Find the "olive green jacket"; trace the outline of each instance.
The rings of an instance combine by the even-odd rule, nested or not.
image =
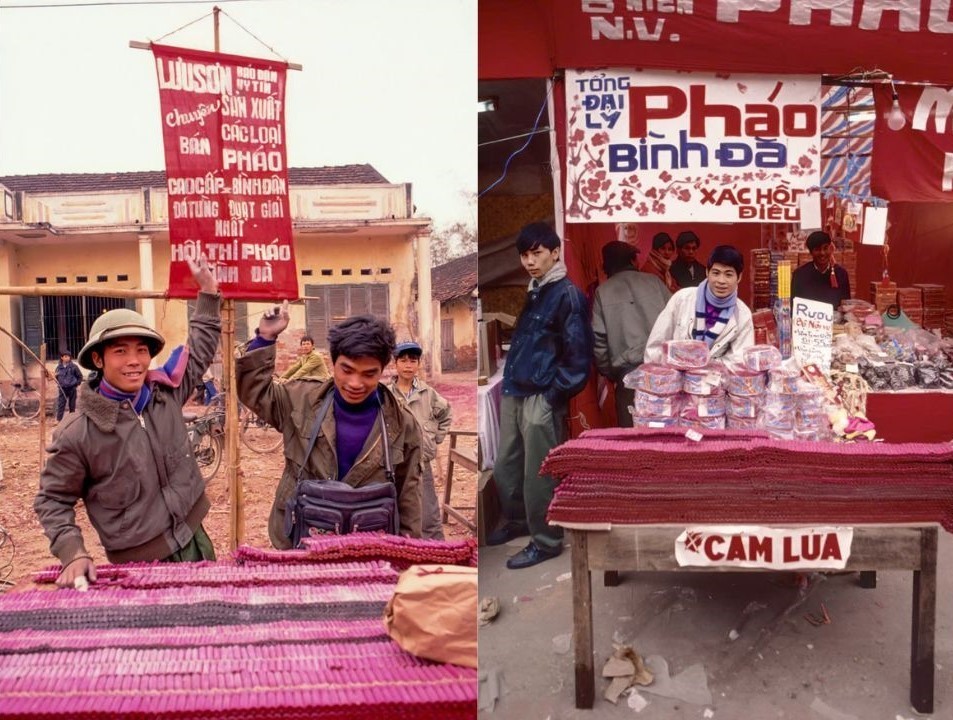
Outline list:
[[[312,477],[341,480],[355,487],[386,481],[379,423],[375,423],[359,458],[344,478],[338,478],[334,410],[329,411],[322,422],[320,434],[310,457],[305,457],[316,413],[327,394],[334,391],[334,381],[281,384],[272,381],[276,351],[274,345],[247,352],[236,360],[237,391],[241,402],[282,433],[285,459],[284,471],[278,483],[268,523],[270,540],[277,549],[291,548],[291,541],[285,533],[286,503],[294,494],[299,469],[304,466],[305,474]],[[391,461],[397,484],[401,533],[413,537],[421,537],[421,432],[414,418],[386,386],[378,385],[387,430]]]

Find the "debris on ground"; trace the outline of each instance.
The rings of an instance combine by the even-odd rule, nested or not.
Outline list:
[[[497,668],[492,668],[484,670],[480,670],[478,676],[478,710],[492,712],[495,708],[496,703],[503,693],[503,677],[501,669]]]
[[[847,713],[842,712],[830,706],[818,697],[816,695],[810,706],[810,709],[827,720],[858,720],[857,716]]]
[[[707,674],[703,665],[699,663],[689,666],[676,675],[670,677],[668,662],[660,655],[650,655],[645,660],[645,665],[654,677],[654,682],[651,686],[644,688],[644,692],[679,700],[698,705],[707,705],[712,703],[712,697],[708,685]]]
[[[831,624],[832,620],[823,602],[820,605],[821,610],[821,614],[820,616],[810,613],[805,614],[804,617],[809,623],[816,627],[822,625],[826,625]]]
[[[554,654],[567,654],[571,647],[571,641],[572,635],[570,633],[555,636],[552,640]]]
[[[617,703],[619,696],[627,689],[637,684],[645,686],[653,682],[653,675],[646,667],[642,659],[630,645],[614,645],[614,653],[607,661],[602,670],[602,676],[613,678],[603,696],[612,703]]]
[[[561,582],[572,579],[572,572],[566,572],[561,574],[556,577],[557,582]]]
[[[703,716],[706,720],[714,717],[714,712],[710,708],[706,708],[703,713]]]
[[[627,702],[628,707],[634,710],[638,713],[647,707],[650,702],[635,689],[631,689],[628,695]]]
[[[486,626],[496,618],[500,612],[501,608],[499,598],[491,596],[485,597],[481,600],[479,608],[478,619],[480,626]]]
[[[741,618],[738,623],[728,632],[728,639],[733,642],[737,640],[745,626],[747,625],[753,615],[759,611],[767,608],[767,604],[757,601],[752,601],[743,609]]]

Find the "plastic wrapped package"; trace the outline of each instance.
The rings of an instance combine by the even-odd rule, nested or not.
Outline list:
[[[724,415],[726,412],[726,403],[725,396],[723,392],[709,395],[695,395],[687,394],[683,396],[682,415],[689,411],[693,412],[699,417],[712,417]]]
[[[726,415],[726,427],[729,429],[758,429],[758,419],[756,416],[751,418],[735,417],[736,416]]]
[[[953,389],[953,370],[949,369],[940,372],[938,378],[940,388],[947,389]]]
[[[712,363],[702,368],[686,370],[682,372],[682,390],[686,393],[693,395],[710,395],[722,392],[726,381],[726,372],[724,366],[718,363]]]
[[[633,421],[634,427],[657,428],[667,428],[679,426],[679,418],[674,416],[672,417],[641,417],[633,416]]]
[[[822,410],[818,411],[807,411],[799,409],[794,414],[795,421],[794,424],[795,429],[808,430],[825,429],[829,427],[829,420],[826,412]]]
[[[724,415],[705,417],[701,417],[696,413],[694,408],[684,408],[679,419],[679,426],[689,428],[700,430],[711,429],[726,429],[726,418]]]
[[[797,407],[800,412],[809,412],[824,413],[825,398],[822,390],[814,385],[806,384],[802,384],[796,397]]]
[[[800,382],[800,373],[796,370],[790,370],[782,368],[777,368],[769,371],[766,386],[766,391],[777,393],[798,393]]]
[[[752,396],[759,395],[764,392],[766,385],[766,373],[749,370],[747,368],[736,366],[728,367],[727,383],[726,388],[729,394],[740,396]]]
[[[745,367],[750,370],[761,372],[780,367],[782,362],[782,356],[779,349],[770,345],[754,345],[744,349],[743,354]]]
[[[887,363],[872,361],[862,358],[858,363],[860,374],[868,384],[872,390],[886,390],[890,389],[890,374]]]
[[[680,410],[682,403],[680,394],[672,395],[656,395],[643,390],[635,390],[635,415],[639,417],[665,417],[676,416]]]
[[[762,404],[762,395],[743,395],[743,396],[727,394],[727,414],[735,418],[745,418],[749,419],[757,417]]]
[[[622,380],[626,388],[642,390],[657,395],[673,395],[681,391],[682,383],[682,375],[680,371],[672,367],[655,363],[645,363],[627,374]]]
[[[815,442],[828,441],[831,439],[829,430],[825,428],[807,429],[800,429],[796,427],[793,431],[792,435],[794,440]]]
[[[671,340],[663,343],[663,350],[665,357],[665,363],[682,370],[689,369],[702,368],[709,363],[710,355],[708,347],[705,342],[697,340]]]
[[[920,362],[915,365],[917,386],[923,388],[935,388],[940,386],[940,371],[935,364],[928,362]]]
[[[900,390],[914,386],[916,383],[916,371],[915,367],[912,363],[898,362],[888,367],[889,377],[889,387],[893,390]]]
[[[762,397],[762,409],[769,409],[792,416],[797,408],[797,395],[793,393],[778,393],[768,391]]]

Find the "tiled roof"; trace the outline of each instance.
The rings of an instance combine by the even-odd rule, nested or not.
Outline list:
[[[32,192],[82,192],[137,189],[144,187],[165,187],[165,170],[154,171],[111,173],[77,173],[0,176],[0,183],[10,190]],[[389,182],[374,168],[368,164],[327,167],[305,167],[288,169],[290,185],[380,184]]]
[[[432,298],[442,302],[455,298],[468,295],[477,287],[477,253],[472,253],[431,269],[432,284]]]

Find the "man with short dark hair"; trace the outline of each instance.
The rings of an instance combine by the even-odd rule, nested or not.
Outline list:
[[[299,348],[300,357],[279,378],[279,382],[284,382],[306,378],[312,379],[322,382],[330,378],[330,373],[321,354],[314,347],[313,337],[306,335],[301,338]]]
[[[556,484],[551,476],[539,474],[540,466],[548,451],[565,440],[565,423],[569,399],[581,391],[588,380],[592,355],[592,333],[585,296],[566,276],[566,267],[560,260],[561,240],[547,223],[533,223],[522,228],[516,243],[521,263],[531,278],[525,305],[516,322],[505,364],[500,411],[500,443],[493,473],[506,522],[487,537],[488,544],[498,545],[530,532],[531,540],[525,548],[507,561],[507,568],[514,569],[529,567],[559,555],[562,549],[562,529],[548,524],[546,515]]]
[[[706,267],[696,260],[696,254],[700,246],[699,238],[692,230],[680,232],[675,242],[677,256],[670,266],[670,272],[673,279],[680,288],[693,287],[697,286],[706,278]]]
[[[73,360],[69,350],[62,352],[55,370],[55,379],[59,389],[57,397],[56,412],[56,421],[60,423],[68,406],[69,414],[75,413],[76,406],[77,388],[83,381],[83,375],[77,364]]]
[[[294,495],[299,469],[312,478],[340,480],[355,488],[388,481],[386,457],[381,440],[383,424],[397,493],[401,534],[413,537],[421,536],[421,433],[413,416],[380,380],[384,368],[390,362],[395,346],[395,333],[388,323],[369,315],[351,317],[331,328],[328,335],[332,366],[331,382],[273,383],[276,339],[289,324],[288,304],[264,314],[246,352],[236,360],[237,391],[241,402],[283,434],[285,467],[278,484],[268,524],[270,541],[279,550],[292,547],[286,516],[287,501]],[[306,456],[317,411],[329,397],[332,401],[312,451]]]
[[[634,390],[626,387],[622,381],[625,375],[642,364],[646,343],[656,320],[672,295],[659,278],[651,274],[637,271],[633,263],[637,248],[622,241],[612,241],[603,246],[603,266],[608,278],[596,289],[592,319],[594,338],[594,354],[598,371],[615,383],[615,401],[618,426],[633,427],[633,418],[628,408],[634,402]]]
[[[851,297],[849,278],[845,268],[836,264],[833,259],[834,248],[830,235],[822,231],[814,231],[808,237],[806,243],[813,260],[797,268],[792,274],[792,296],[830,304],[837,311],[842,301]]]

